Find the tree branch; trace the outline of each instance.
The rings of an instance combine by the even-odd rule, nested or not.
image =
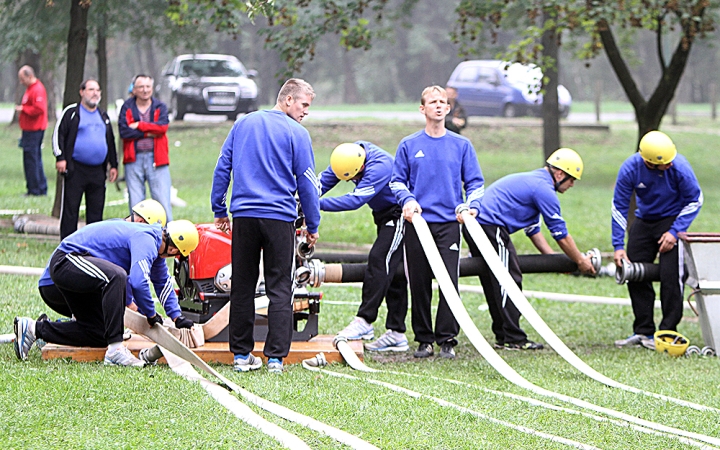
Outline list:
[[[602,41],[607,56],[617,76],[620,83],[628,98],[633,105],[636,112],[640,114],[646,106],[646,102],[638,88],[620,52],[609,26],[605,20],[601,20],[598,24],[598,32]]]

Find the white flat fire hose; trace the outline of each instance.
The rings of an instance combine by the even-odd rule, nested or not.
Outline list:
[[[320,354],[313,358],[303,361],[302,366],[309,370],[326,374],[331,376],[353,380],[362,381],[375,385],[383,387],[398,393],[404,394],[416,399],[424,398],[432,401],[441,406],[451,408],[463,413],[468,414],[481,419],[531,435],[536,436],[577,448],[582,449],[597,449],[597,447],[569,439],[536,430],[492,417],[478,411],[470,409],[436,397],[420,393],[394,384],[372,379],[365,379],[346,374],[321,369],[320,367],[325,365],[324,355]],[[360,364],[366,368],[365,372],[378,372],[377,370],[369,368],[359,361],[353,351],[352,353]],[[344,345],[350,348],[346,341],[341,341],[338,350]],[[351,367],[355,368],[352,364]]]
[[[575,368],[587,376],[610,387],[618,388],[630,392],[641,394],[698,410],[720,412],[719,409],[676,398],[647,391],[618,382],[598,372],[586,363],[567,347],[564,343],[547,325],[531,305],[505,268],[491,243],[478,223],[469,213],[467,209],[462,210],[462,205],[456,210],[462,214],[466,228],[491,270],[510,298],[524,317],[558,354]]]
[[[610,419],[581,411],[552,405],[535,399],[506,392],[497,391],[458,381],[431,376],[412,374],[404,372],[384,371],[371,368],[366,365],[360,360],[347,342],[346,338],[342,336],[336,336],[333,342],[334,347],[339,351],[349,366],[355,370],[368,373],[387,373],[399,375],[429,378],[464,386],[476,388],[492,394],[507,397],[552,410],[565,412],[584,416],[600,422],[606,422],[626,428],[631,428],[642,433],[672,437],[685,444],[701,448],[710,448],[707,444],[696,440],[659,431],[622,420]],[[324,367],[327,362],[322,352],[315,357],[303,361],[302,366],[310,371],[316,368]],[[324,369],[324,373],[335,374]],[[369,379],[364,380],[372,383]]]
[[[472,344],[496,371],[514,384],[541,395],[568,402],[574,405],[624,420],[628,422],[664,432],[694,439],[714,445],[720,446],[720,438],[687,431],[642,419],[611,409],[595,405],[589,402],[554,392],[538,386],[528,381],[507,364],[495,351],[485,339],[479,331],[464,307],[460,298],[445,267],[427,224],[420,214],[416,213],[412,221],[428,261],[449,306],[460,326]],[[487,261],[492,268],[492,263]]]
[[[223,387],[204,378],[192,367],[190,363],[160,346],[162,353],[171,369],[176,373],[190,381],[197,382],[217,401],[237,417],[249,425],[274,438],[285,447],[291,449],[310,450],[309,446],[298,437],[254,412],[250,407],[240,401]]]
[[[125,313],[125,325],[137,333],[148,337],[161,346],[200,369],[214,376],[222,382],[228,389],[238,393],[246,400],[267,411],[292,422],[297,423],[324,434],[354,449],[378,449],[375,446],[351,434],[269,401],[257,396],[242,388],[220,374],[199,357],[159,324],[150,327],[145,316],[126,308]]]

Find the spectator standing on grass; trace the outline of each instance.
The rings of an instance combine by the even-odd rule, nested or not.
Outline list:
[[[583,164],[581,157],[572,149],[560,148],[547,159],[545,167],[529,172],[508,175],[493,183],[487,188],[481,201],[477,220],[515,282],[522,290],[522,274],[519,267],[518,255],[510,237],[513,233],[522,229],[537,249],[544,254],[555,253],[540,231],[541,216],[551,234],[565,254],[576,263],[582,273],[591,274],[595,272],[589,257],[582,254],[569,233],[561,213],[559,198],[556,193],[565,193],[582,176]],[[489,271],[484,271],[479,276],[492,319],[492,329],[496,339],[495,348],[504,348],[510,350],[533,350],[542,349],[543,345],[529,340],[519,324],[520,313],[494,275]],[[483,257],[476,245],[464,228],[464,233],[472,256]]]
[[[662,319],[658,329],[675,331],[683,313],[683,287],[684,273],[682,241],[678,240],[678,233],[685,232],[698,214],[703,202],[703,195],[693,170],[686,158],[677,153],[675,145],[667,135],[659,131],[651,131],[641,138],[638,152],[626,159],[619,170],[612,203],[612,243],[615,250],[613,259],[618,267],[624,262],[652,263],[659,254],[660,277],[660,299],[662,307]],[[653,335],[655,331],[654,314],[655,291],[650,281],[635,281],[627,283],[635,318],[633,325],[633,334],[625,339],[615,341],[616,346],[639,346],[654,349],[655,343]],[[634,190],[636,199],[635,219],[627,232],[627,251],[624,242],[631,197]]]
[[[47,196],[47,181],[44,173],[41,148],[44,135],[48,123],[47,96],[45,88],[41,81],[36,76],[32,67],[26,65],[21,67],[18,73],[19,81],[26,86],[26,90],[22,98],[21,105],[16,105],[15,110],[19,112],[19,125],[22,131],[20,146],[23,150],[23,164],[27,191],[25,196]]]
[[[168,221],[172,221],[171,195],[171,183],[168,139],[166,135],[169,123],[167,106],[160,100],[152,96],[154,83],[152,76],[140,74],[133,81],[133,95],[125,101],[119,113],[118,124],[120,136],[123,140],[123,161],[125,169],[125,179],[128,191],[130,206],[138,203],[146,198],[145,182],[148,184],[151,197],[162,204],[167,214]]]
[[[106,112],[97,108],[101,98],[100,86],[95,79],[87,79],[80,86],[80,104],[71,104],[64,109],[53,134],[53,149],[56,159],[56,169],[63,177],[61,208],[60,234],[61,240],[77,230],[80,203],[84,194],[86,207],[86,224],[102,221],[106,192],[105,181],[114,182],[117,177],[118,162],[112,125]]]
[[[371,339],[375,336],[373,324],[377,318],[379,308],[384,297],[387,303],[386,332],[374,342],[365,345],[365,349],[372,351],[404,351],[409,348],[405,332],[405,320],[407,312],[407,283],[404,276],[395,276],[403,260],[401,248],[403,236],[403,226],[402,211],[389,187],[394,159],[389,153],[367,141],[358,141],[338,145],[332,153],[329,167],[321,173],[320,180],[323,195],[333,188],[340,180],[353,182],[356,186],[352,192],[342,196],[320,198],[320,210],[335,212],[355,210],[366,204],[371,208],[377,233],[377,237],[369,253],[362,289],[362,300],[356,318],[338,334],[350,340]]]
[[[424,89],[421,96],[420,112],[425,116],[426,128],[402,139],[397,149],[390,187],[403,211],[403,218],[410,223],[405,228],[405,240],[406,264],[412,300],[412,326],[419,346],[413,357],[424,358],[434,355],[433,342],[441,346],[440,357],[454,358],[459,327],[441,291],[437,313],[434,334],[431,313],[432,287],[433,274],[412,223],[414,213],[421,213],[427,223],[440,254],[456,289],[458,284],[460,247],[461,243],[460,228],[454,208],[463,201],[463,187],[473,216],[477,214],[480,199],[484,191],[484,181],[474,148],[469,140],[445,128],[445,119],[450,110],[445,89],[439,86],[431,86]]]
[[[458,94],[456,89],[452,87],[446,87],[446,91],[448,96],[448,103],[450,106],[450,110],[445,119],[445,127],[449,130],[454,132],[460,134],[462,129],[466,128],[467,120],[467,116],[464,109],[460,104],[457,99]]]
[[[36,338],[51,343],[74,346],[107,347],[104,364],[126,366],[144,366],[143,362],[135,358],[123,344],[124,314],[126,300],[126,287],[131,291],[139,311],[146,316],[149,324],[162,323],[162,317],[156,313],[150,286],[152,282],[160,303],[170,310],[169,316],[178,328],[190,328],[194,322],[182,316],[164,258],[170,258],[180,254],[186,256],[196,248],[199,238],[195,225],[186,220],[171,221],[165,227],[135,223],[119,220],[99,222],[83,227],[62,241],[53,254],[48,265],[50,277],[72,312],[75,320],[60,322],[41,320],[36,321],[26,317],[16,317],[14,323],[16,356],[21,360],[25,360]]]
[[[234,370],[243,372],[260,369],[262,361],[251,353],[254,347],[255,295],[262,249],[263,270],[268,300],[268,332],[264,348],[268,370],[277,373],[283,372],[283,358],[289,353],[293,329],[293,281],[295,241],[295,221],[297,217],[296,192],[299,197],[307,227],[305,234],[308,245],[313,247],[319,236],[319,184],[315,174],[313,150],[309,133],[300,123],[307,114],[315,95],[312,86],[303,80],[294,78],[286,81],[279,91],[276,104],[273,109],[250,113],[236,121],[222,147],[214,172],[211,201],[217,228],[225,232],[232,232],[232,285],[230,297],[229,344],[234,357]],[[226,201],[231,175],[233,183],[229,207],[233,217],[231,228]]]

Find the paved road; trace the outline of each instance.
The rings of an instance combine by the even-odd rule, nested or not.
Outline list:
[[[371,112],[335,111],[325,111],[311,108],[309,116],[305,120],[309,122],[322,121],[328,121],[340,119],[346,120],[355,118],[360,119],[374,119],[411,121],[420,123],[424,122],[424,117],[418,112],[376,111]],[[596,122],[594,113],[571,113],[568,118],[562,123],[583,123],[592,124]],[[217,123],[225,121],[225,116],[207,116],[191,114],[187,114],[185,118],[185,122]],[[634,121],[634,114],[630,113],[607,113],[601,115],[601,123],[605,123],[613,121]],[[0,123],[9,123],[12,117],[13,110],[7,109],[0,109]],[[112,120],[116,120],[116,109],[111,107],[109,113]],[[470,118],[471,123],[484,119],[478,118]],[[60,116],[61,110],[58,110],[56,115]]]

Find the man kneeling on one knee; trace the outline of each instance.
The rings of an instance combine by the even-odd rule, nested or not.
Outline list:
[[[146,316],[150,326],[163,321],[156,312],[150,289],[151,282],[158,298],[178,328],[191,328],[192,321],[182,316],[164,259],[180,254],[186,256],[197,247],[199,236],[194,224],[186,220],[168,222],[166,227],[121,221],[109,221],[97,222],[82,228],[62,241],[50,259],[49,270],[51,279],[66,301],[75,319],[67,322],[36,321],[25,317],[16,317],[14,323],[16,338],[14,345],[17,357],[22,360],[27,359],[29,351],[37,338],[53,344],[93,347],[108,347],[104,359],[105,365],[144,366],[143,362],[135,357],[122,345],[126,296],[126,288],[131,290],[139,311]]]

